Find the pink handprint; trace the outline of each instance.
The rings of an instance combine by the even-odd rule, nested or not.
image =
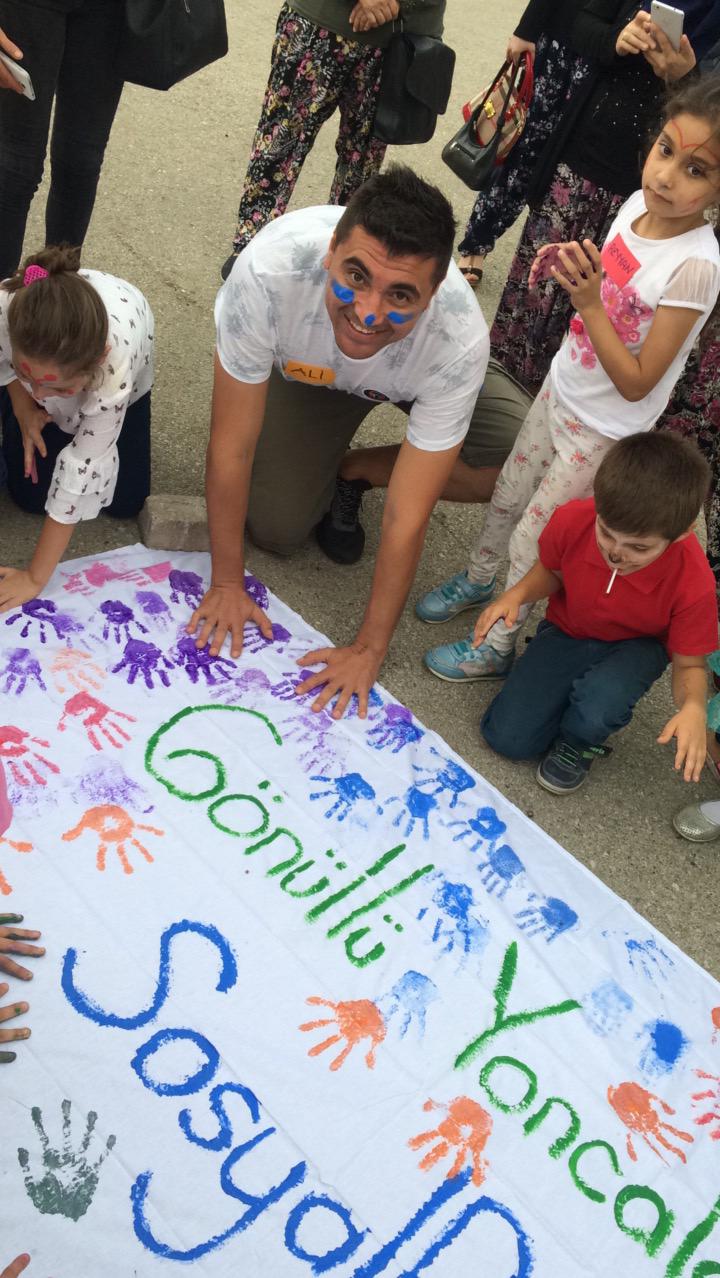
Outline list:
[[[409,1139],[408,1146],[415,1150],[432,1141],[437,1142],[424,1156],[418,1166],[425,1172],[456,1149],[453,1165],[447,1173],[447,1180],[456,1177],[467,1162],[472,1165],[472,1181],[477,1186],[481,1185],[488,1169],[488,1162],[481,1156],[492,1130],[492,1118],[478,1103],[466,1096],[461,1096],[444,1105],[428,1100],[423,1107],[426,1112],[436,1109],[443,1110],[446,1116],[436,1126]]]
[[[710,1088],[692,1095],[693,1108],[703,1110],[694,1120],[696,1126],[710,1126],[710,1138],[715,1141],[720,1140],[720,1078],[710,1074],[698,1068],[694,1071],[697,1077],[707,1080],[714,1085]],[[709,1106],[703,1103],[707,1101],[712,1102]]]
[[[667,1163],[660,1149],[656,1148],[655,1142],[677,1156],[684,1164],[687,1160],[685,1152],[665,1139],[666,1132],[685,1142],[691,1143],[695,1140],[692,1135],[665,1122],[655,1107],[656,1102],[666,1115],[673,1115],[676,1111],[660,1098],[633,1082],[624,1082],[615,1087],[609,1087],[607,1094],[609,1103],[628,1130],[626,1141],[628,1155],[634,1161],[638,1161],[632,1138],[632,1132],[638,1133],[654,1154]]]
[[[0,761],[0,843],[8,845],[16,851],[22,853],[32,852],[32,844],[25,842],[17,842],[4,837],[13,819],[13,808],[8,795],[4,767]],[[12,887],[0,869],[0,895],[9,895],[12,891]]]
[[[376,1049],[386,1036],[385,1022],[376,1004],[369,1000],[360,1000],[335,1003],[317,996],[307,998],[308,1004],[326,1007],[333,1011],[333,1016],[301,1024],[299,1028],[303,1032],[335,1025],[337,1032],[310,1048],[307,1055],[314,1057],[345,1040],[345,1046],[330,1064],[330,1071],[338,1070],[354,1047],[365,1039],[370,1039],[370,1046],[364,1058],[369,1070],[375,1067]]]
[[[136,722],[134,717],[112,709],[86,692],[78,692],[65,703],[63,714],[58,725],[58,731],[66,731],[68,717],[80,718],[86,730],[91,745],[97,750],[104,749],[101,737],[109,744],[118,749],[122,748],[123,743],[130,740],[130,736],[116,720],[123,719],[129,722]]]
[[[17,784],[23,786],[28,786],[34,783],[43,786],[47,785],[47,778],[37,768],[34,760],[47,771],[56,774],[60,771],[59,766],[31,747],[39,746],[43,749],[49,749],[49,741],[30,736],[28,732],[13,726],[5,725],[0,727],[0,758],[7,760],[10,773]]]
[[[86,652],[70,648],[64,648],[59,650],[52,662],[51,671],[57,691],[64,694],[72,687],[80,691],[92,690],[97,691],[101,690],[106,673],[98,666]]]

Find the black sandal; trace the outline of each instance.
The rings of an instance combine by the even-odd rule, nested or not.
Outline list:
[[[459,266],[458,268],[461,274],[466,278],[469,285],[473,290],[477,289],[482,281],[483,273],[483,268],[474,266]],[[476,277],[473,283],[471,277]]]

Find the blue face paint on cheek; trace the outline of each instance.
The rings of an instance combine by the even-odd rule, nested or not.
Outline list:
[[[369,314],[364,318],[363,322],[366,327],[371,327],[374,325],[376,318],[374,314]]]
[[[355,298],[355,291],[349,287],[343,286],[332,278],[331,287],[333,292],[337,299],[344,303],[351,303]]]
[[[402,313],[394,311],[387,311],[387,318],[392,324],[400,325],[408,322],[415,318],[414,313]]]

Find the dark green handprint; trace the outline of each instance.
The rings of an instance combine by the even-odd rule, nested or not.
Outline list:
[[[76,1221],[84,1215],[91,1203],[97,1187],[100,1167],[116,1142],[116,1136],[109,1135],[104,1149],[94,1163],[88,1162],[86,1155],[97,1121],[97,1114],[92,1111],[88,1113],[86,1130],[78,1151],[74,1150],[71,1143],[71,1100],[62,1100],[62,1152],[52,1148],[44,1128],[40,1107],[33,1107],[31,1111],[32,1120],[42,1147],[42,1162],[44,1173],[40,1179],[31,1172],[29,1154],[26,1149],[18,1148],[18,1160],[23,1171],[26,1190],[35,1207],[43,1214],[59,1214]]]

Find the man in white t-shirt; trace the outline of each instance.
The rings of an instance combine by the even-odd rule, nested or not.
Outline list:
[[[324,206],[288,214],[265,227],[239,257],[216,303],[217,343],[211,436],[208,452],[206,490],[213,557],[212,585],[188,625],[216,653],[230,631],[233,657],[241,652],[244,624],[252,621],[269,637],[269,621],[244,590],[243,533],[246,525],[257,545],[285,554],[301,545],[331,506],[339,464],[362,419],[379,401],[400,404],[409,411],[407,436],[399,448],[367,450],[369,475],[361,487],[388,485],[380,544],[370,597],[355,642],[345,647],[309,654],[300,664],[325,664],[321,672],[310,676],[298,692],[323,687],[312,708],[319,710],[336,697],[334,715],[339,718],[355,693],[361,716],[411,586],[432,508],[442,494],[457,500],[487,500],[515,432],[517,414],[506,413],[483,457],[482,444],[466,460],[461,453],[488,365],[489,343],[486,324],[472,292],[451,262],[455,223],[446,197],[406,168],[395,165],[362,186],[345,209]]]

